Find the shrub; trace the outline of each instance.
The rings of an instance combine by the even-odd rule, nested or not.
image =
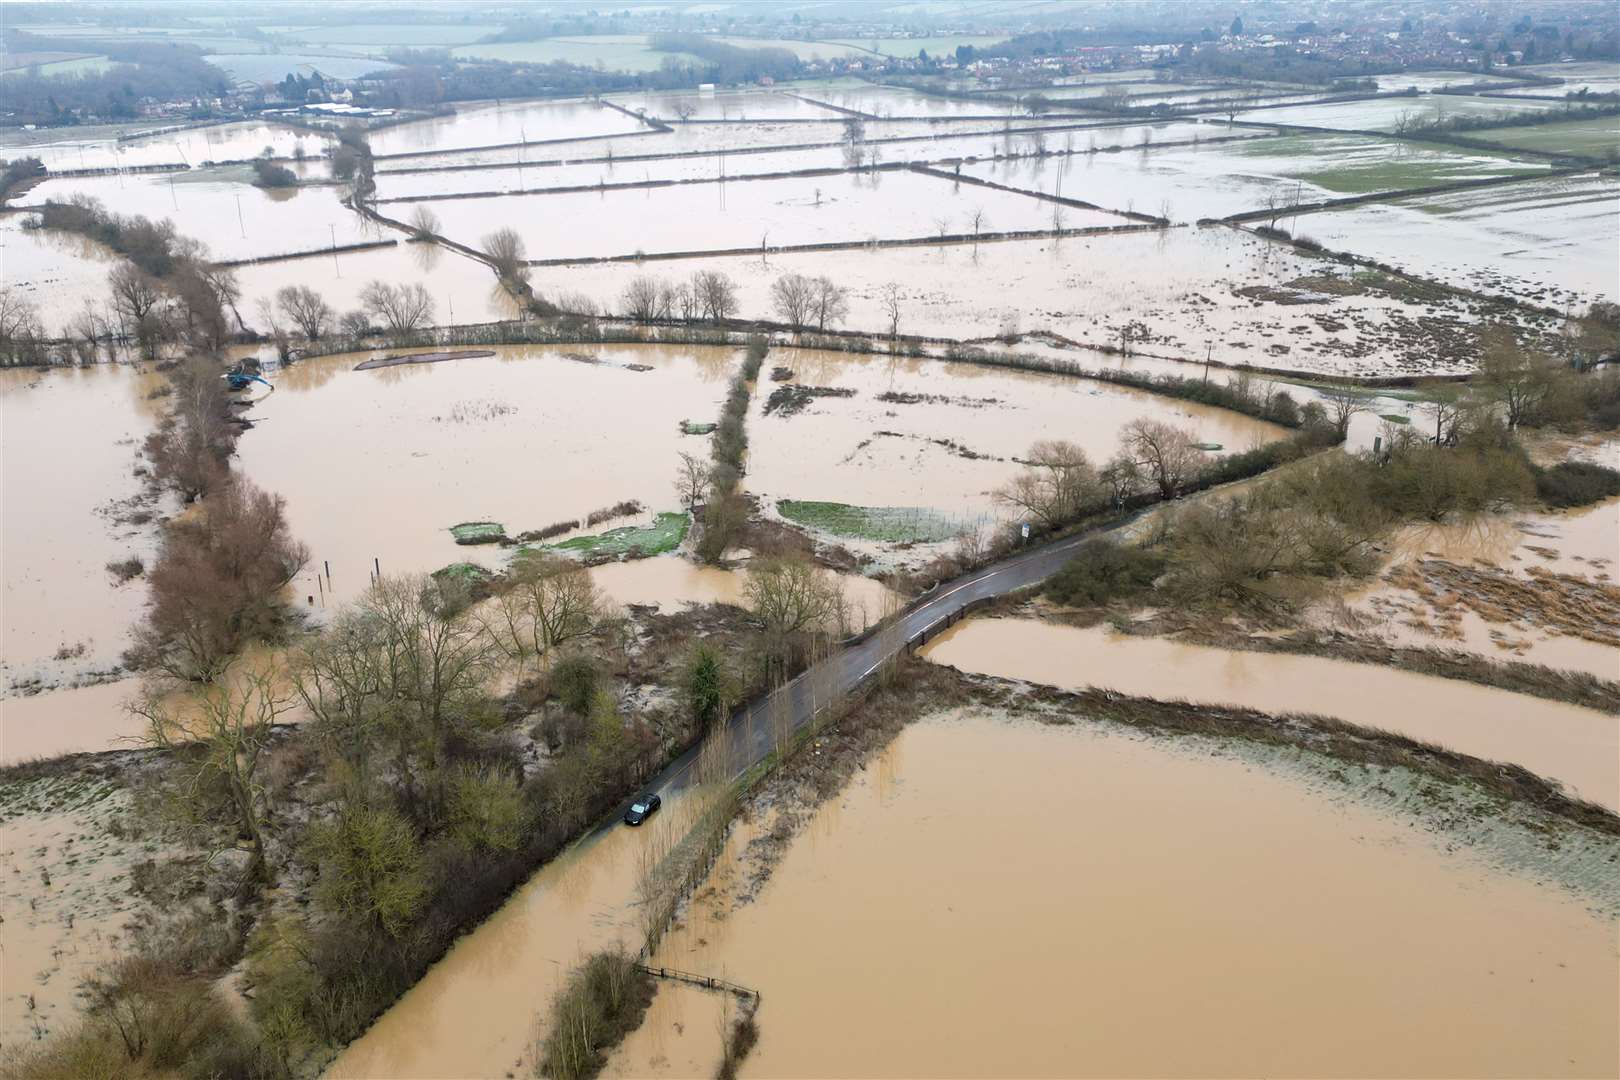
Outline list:
[[[550,1032],[541,1051],[540,1069],[554,1080],[577,1080],[595,1075],[606,1061],[606,1052],[638,1026],[653,994],[652,980],[627,954],[620,951],[596,953],[574,972],[553,1005]]]
[[[1550,507],[1563,508],[1587,505],[1620,494],[1620,472],[1608,467],[1582,462],[1566,461],[1547,469],[1537,470],[1535,477],[1536,493]]]
[[[252,166],[255,172],[254,186],[269,188],[284,188],[297,186],[298,178],[292,171],[265,158],[260,158],[253,161]]]
[[[597,691],[598,673],[595,663],[589,657],[580,653],[572,653],[557,661],[552,671],[552,687],[564,708],[573,715],[581,717],[587,716]]]
[[[1077,549],[1073,558],[1046,583],[1044,594],[1057,602],[1077,606],[1098,606],[1117,599],[1127,599],[1147,591],[1165,568],[1165,557],[1157,552],[1100,538],[1088,541]]]

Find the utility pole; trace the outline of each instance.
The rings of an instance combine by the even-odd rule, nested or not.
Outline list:
[[[1209,370],[1212,354],[1213,342],[1206,342],[1206,362],[1204,366],[1203,381],[1207,386],[1209,375]]]
[[[245,224],[242,213],[241,206],[241,197],[239,193],[235,197],[239,220],[239,226],[242,238],[246,239],[245,228]]]
[[[329,229],[332,240],[332,250],[334,261],[334,267],[337,278],[341,278],[341,271],[338,258],[337,247],[335,240],[335,224],[329,222]]]

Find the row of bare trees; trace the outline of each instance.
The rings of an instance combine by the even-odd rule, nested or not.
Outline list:
[[[1166,500],[1173,498],[1198,476],[1208,458],[1188,431],[1159,421],[1139,419],[1123,429],[1120,450],[1099,468],[1081,446],[1065,440],[1040,440],[1033,444],[1024,461],[1025,469],[995,493],[998,501],[1031,517],[1048,530],[1074,522],[1091,510],[1120,505],[1139,493],[1150,489]]]
[[[801,331],[811,328],[821,331],[847,317],[849,308],[849,291],[825,275],[813,278],[799,273],[788,273],[781,276],[772,284],[771,292],[773,307],[782,320],[796,330]]]
[[[693,273],[687,280],[671,282],[645,275],[638,275],[625,286],[620,298],[620,308],[625,317],[642,323],[668,319],[726,321],[738,314],[737,288],[730,276],[718,271],[701,270]]]

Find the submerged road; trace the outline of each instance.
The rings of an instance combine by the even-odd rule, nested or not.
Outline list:
[[[772,703],[777,695],[787,695],[795,732],[809,723],[829,699],[844,698],[874,674],[884,662],[948,624],[972,603],[998,597],[1040,582],[1060,569],[1083,543],[1125,527],[1140,515],[1134,514],[1122,522],[1036,546],[981,569],[940,585],[902,610],[898,632],[892,628],[870,632],[814,666],[784,686],[735,711],[728,722],[733,777],[739,776],[769,755],[774,746],[771,718]],[[702,748],[693,747],[648,781],[643,789],[664,795],[686,789],[698,780],[696,765]]]

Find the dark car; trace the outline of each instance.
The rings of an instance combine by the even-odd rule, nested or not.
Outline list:
[[[633,826],[639,825],[652,815],[657,812],[661,805],[661,799],[657,794],[647,793],[635,799],[627,811],[623,819],[626,824]]]

